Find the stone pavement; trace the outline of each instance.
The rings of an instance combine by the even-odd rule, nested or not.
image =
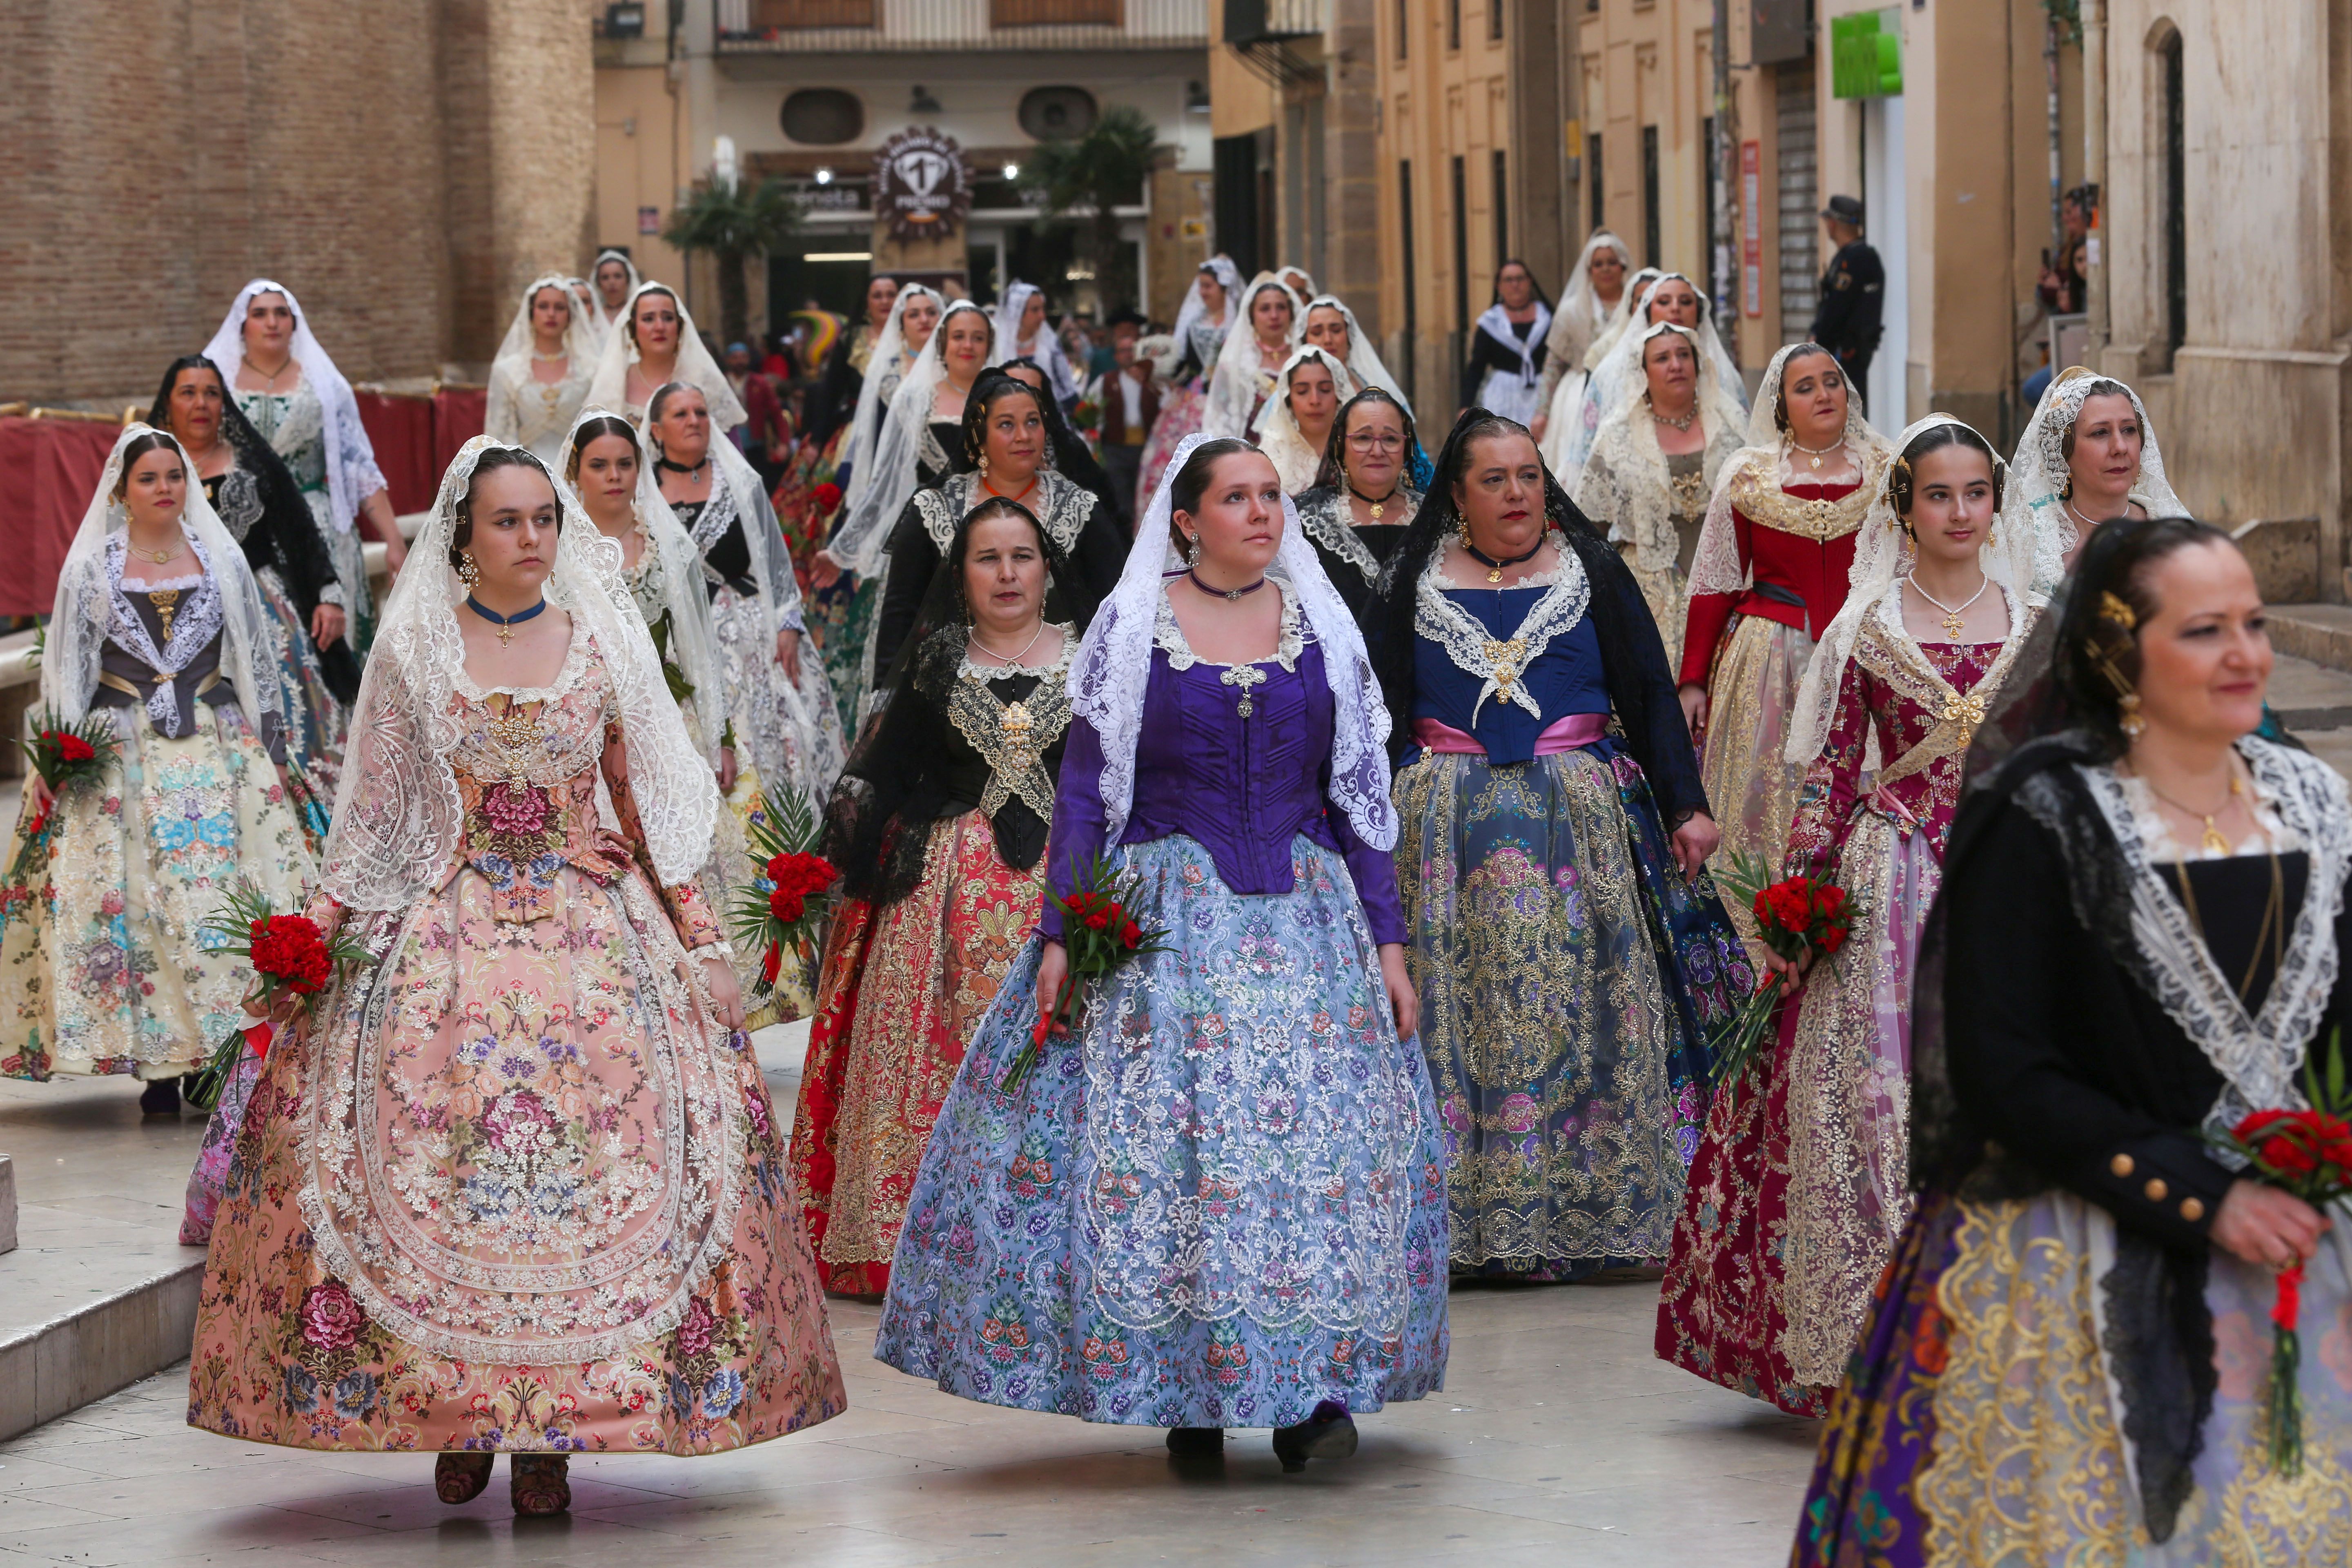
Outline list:
[[[503,1469],[475,1502],[452,1510],[434,1500],[427,1456],[310,1453],[227,1441],[184,1426],[184,1363],[0,1447],[0,1568],[166,1568],[184,1563],[418,1565],[558,1563],[581,1568],[625,1568],[672,1556],[708,1568],[880,1568],[983,1562],[1059,1568],[1143,1563],[1473,1568],[1501,1552],[1586,1568],[1684,1563],[1745,1568],[1786,1563],[1815,1427],[1657,1363],[1650,1350],[1654,1285],[1457,1289],[1447,1393],[1364,1418],[1359,1456],[1285,1478],[1260,1431],[1234,1434],[1222,1475],[1175,1473],[1157,1431],[1102,1426],[959,1402],[871,1360],[877,1308],[835,1301],[831,1313],[852,1407],[825,1426],[735,1454],[689,1459],[646,1457],[574,1458],[574,1509],[569,1520],[516,1521]]]

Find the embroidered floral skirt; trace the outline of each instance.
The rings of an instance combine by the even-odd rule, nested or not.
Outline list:
[[[345,707],[328,688],[310,631],[274,566],[263,566],[255,574],[266,614],[262,625],[274,656],[279,680],[289,697],[287,746],[289,773],[300,782],[299,815],[314,851],[323,845],[339,785],[349,715]]]
[[[1792,1556],[1796,1568],[1974,1568],[1979,1564],[2102,1563],[2131,1568],[2343,1563],[2352,1555],[2352,1247],[2339,1223],[2309,1265],[2301,1302],[2304,1474],[2290,1481],[2268,1467],[2263,1407],[2269,1375],[2273,1276],[2213,1251],[2204,1296],[2212,1318],[2217,1389],[2189,1473],[2194,1484],[2166,1542],[2150,1542],[2132,1447],[2125,1440],[2133,1391],[2109,1363],[2108,1286],[2117,1247],[2113,1218],[2076,1195],[2058,1192],[1998,1204],[1933,1195],[1923,1199],[1897,1242],[1848,1373],[1832,1402]]]
[[[1816,643],[1802,631],[1760,616],[1736,616],[1714,654],[1708,682],[1709,715],[1700,758],[1705,792],[1722,836],[1723,865],[1734,852],[1756,856],[1777,871],[1783,864],[1806,767],[1786,762],[1783,754],[1800,686]],[[1752,912],[1735,901],[1725,909],[1737,930],[1752,941],[1756,930]]]
[[[820,654],[833,693],[835,709],[844,735],[856,737],[873,676],[869,663],[869,647],[882,592],[883,574],[865,578],[845,572],[831,588],[815,591],[804,600],[804,618]]]
[[[1688,1371],[1801,1415],[1822,1415],[1864,1324],[1873,1289],[1908,1211],[1907,1131],[1910,992],[1919,932],[1942,876],[1927,833],[1901,834],[1882,816],[1864,810],[1846,841],[1840,874],[1864,914],[1854,937],[1832,963],[1816,963],[1794,1000],[1780,1010],[1776,1048],[1749,1069],[1737,1095],[1720,1095],[1710,1109],[1676,1233],[1657,1319],[1656,1353]]]
[[[1707,885],[1683,879],[1638,765],[1609,742],[1517,764],[1491,766],[1483,755],[1425,754],[1398,774],[1394,793],[1402,828],[1396,857],[1425,1050],[1444,1130],[1454,1272],[1559,1281],[1665,1258],[1706,1099],[1706,1039],[1752,985],[1745,952]]]
[[[908,896],[878,912],[864,902],[848,903],[837,913],[827,943],[792,1142],[794,1174],[821,1276],[827,1289],[855,1294],[882,1293],[921,1158],[969,1043],[1039,914],[1043,884],[1038,872],[1014,870],[999,858],[989,819],[975,810],[931,825],[921,881]]]
[[[410,910],[352,918],[381,959],[328,994],[316,1022],[280,1034],[253,1089],[219,1209],[200,1299],[190,1373],[189,1424],[229,1436],[319,1449],[711,1452],[774,1437],[839,1414],[845,1402],[812,1262],[764,1084],[746,1036],[716,1024],[698,972],[651,889],[635,870],[610,886],[567,866],[552,918],[521,923],[493,919],[488,883],[468,866]]]
[[[236,709],[198,703],[191,733],[173,740],[157,733],[142,710],[112,710],[122,741],[117,763],[101,778],[69,786],[52,811],[46,858],[37,849],[25,879],[0,890],[5,922],[0,936],[0,1076],[38,1080],[60,1074],[132,1074],[146,1079],[175,1078],[207,1060],[217,1042],[247,1020],[240,1007],[252,976],[244,960],[216,953],[197,928],[219,909],[240,878],[248,879],[284,912],[299,910],[315,867],[273,764]],[[36,817],[29,788],[0,868],[14,865]]]
[[[1294,890],[1250,897],[1227,890],[1205,848],[1180,835],[1122,851],[1147,886],[1143,923],[1167,929],[1172,950],[1134,962],[1107,982],[1070,1036],[1052,1038],[1042,1064],[1009,1096],[997,1086],[1036,1020],[1037,939],[1023,945],[949,1092],[908,1205],[875,1354],[958,1395],[996,1405],[1139,1426],[1271,1426],[1302,1423],[1325,1398],[1361,1414],[1441,1388],[1448,1348],[1443,1168],[1427,1079],[1417,1048],[1395,1037],[1372,942],[1344,859],[1303,837],[1293,839]]]
[[[772,788],[797,787],[820,811],[845,760],[845,748],[824,661],[803,637],[796,683],[777,661],[766,611],[757,600],[721,585],[712,602],[713,626],[740,767],[754,768]]]
[[[1655,622],[1671,671],[1680,668],[1688,600],[1685,574],[1679,566],[1671,565],[1649,571],[1637,564],[1633,546],[1621,544],[1620,550]]]
[[[304,486],[303,496],[344,594],[351,644],[362,663],[372,641],[377,618],[365,564],[364,543],[357,524],[348,529],[335,527],[331,514],[331,500],[324,479],[314,488]]]
[[[1157,416],[1148,435],[1139,458],[1136,515],[1139,521],[1150,505],[1168,466],[1184,438],[1201,430],[1206,405],[1201,379],[1163,388]]]

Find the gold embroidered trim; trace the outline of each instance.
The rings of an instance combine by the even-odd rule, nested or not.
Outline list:
[[[989,765],[991,773],[979,806],[991,818],[1015,795],[1045,821],[1052,821],[1055,783],[1043,767],[1042,758],[1066,729],[1072,713],[1066,682],[1043,678],[1027,698],[1009,703],[998,697],[987,680],[968,675],[959,679],[947,705],[950,721]]]
[[[1778,473],[1780,460],[1779,447],[1752,449],[1758,455],[1739,464],[1726,488],[1729,504],[1753,524],[1820,542],[1839,539],[1858,530],[1878,489],[1889,455],[1885,448],[1874,446],[1858,455],[1862,476],[1858,489],[1834,500],[1792,497],[1780,488]]]

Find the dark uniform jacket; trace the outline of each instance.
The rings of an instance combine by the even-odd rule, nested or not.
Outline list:
[[[1839,248],[1822,279],[1819,304],[1808,336],[1842,358],[1872,353],[1880,343],[1885,275],[1878,254],[1865,240],[1858,238]]]

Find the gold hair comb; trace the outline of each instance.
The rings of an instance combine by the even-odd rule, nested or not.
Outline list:
[[[2100,618],[2114,623],[2128,633],[2136,630],[2137,622],[2137,615],[2129,605],[2110,591],[2103,591],[2100,596]]]

